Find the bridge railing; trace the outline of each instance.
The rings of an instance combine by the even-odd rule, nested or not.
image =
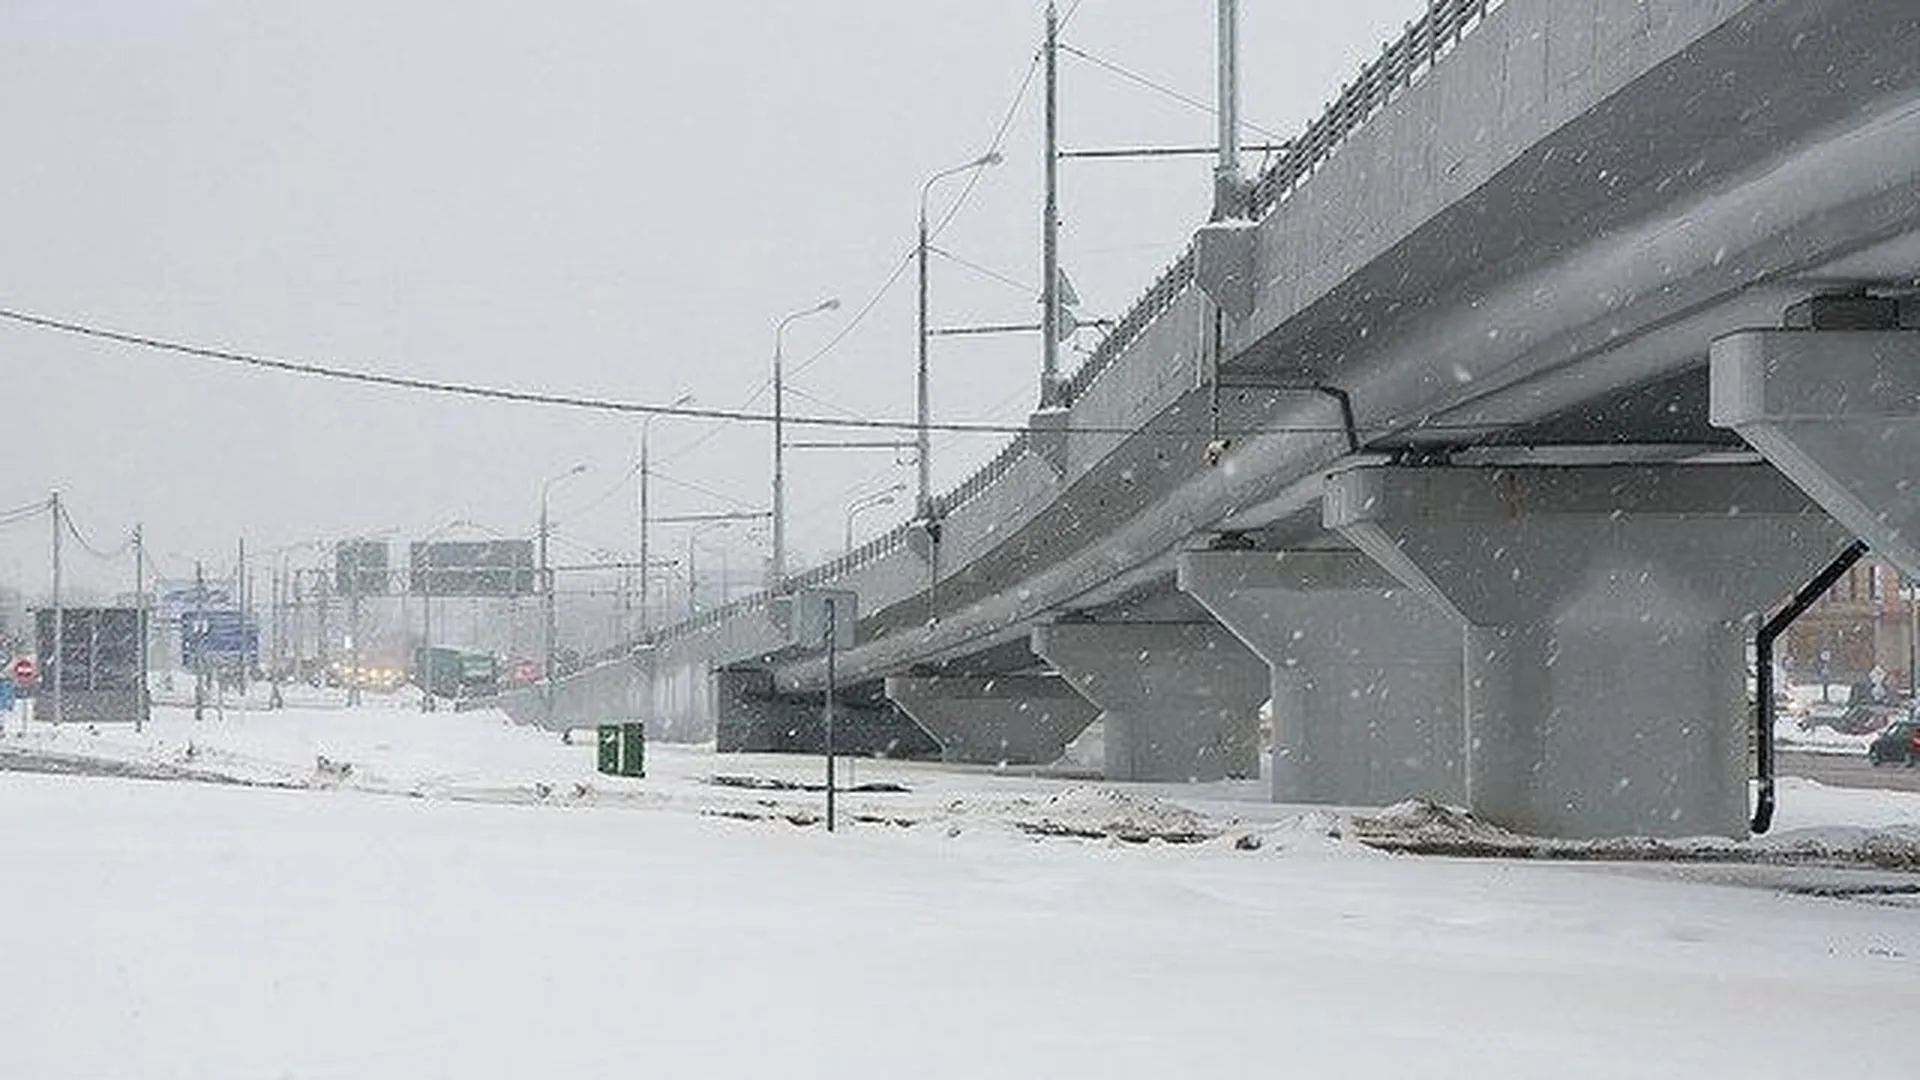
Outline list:
[[[1436,64],[1507,0],[1429,0],[1428,8],[1351,81],[1297,139],[1291,140],[1251,185],[1248,215],[1258,220],[1287,198],[1357,130],[1379,111],[1421,80]],[[1194,283],[1195,253],[1190,245],[1112,328],[1063,386],[1063,404],[1072,405]],[[830,562],[788,578],[786,589],[810,587],[834,581],[905,545],[915,524],[905,523]],[[1030,435],[1022,433],[954,489],[933,499],[936,516],[943,516],[983,494],[1015,467],[1031,445]],[[765,592],[737,600],[655,633],[654,640],[668,640],[697,633],[732,618],[769,607],[773,593]]]
[[[1400,38],[1386,45],[1381,55],[1359,73],[1299,138],[1293,139],[1257,180],[1250,195],[1249,214],[1258,219],[1284,199],[1329,158],[1343,141],[1386,105],[1412,86],[1505,0],[1430,0],[1427,12],[1408,25]]]

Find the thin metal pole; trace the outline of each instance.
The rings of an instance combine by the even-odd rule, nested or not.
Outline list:
[[[772,554],[768,587],[775,592],[783,591],[786,577],[784,453],[784,333],[793,322],[806,317],[837,309],[840,305],[838,298],[830,298],[809,308],[787,315],[776,326],[772,384],[774,403],[773,437],[772,530]]]
[[[330,665],[330,654],[331,578],[322,571],[310,571],[309,575],[314,584],[314,598],[316,618],[316,661],[323,684]],[[422,633],[430,634],[430,626],[425,626]]]
[[[65,651],[64,630],[64,609],[62,597],[62,535],[64,524],[64,514],[58,490],[51,493],[52,535],[52,551],[51,555],[53,618],[52,687],[53,723],[58,726],[63,720],[63,659]]]
[[[1217,221],[1240,216],[1242,212],[1239,121],[1240,97],[1238,62],[1238,0],[1218,0],[1218,79],[1216,111],[1218,122],[1218,157],[1215,173],[1215,197],[1213,218]]]
[[[350,708],[361,705],[362,658],[361,641],[361,611],[363,591],[356,579],[352,584],[354,589],[349,595],[349,671],[347,691],[347,702]]]
[[[826,660],[826,686],[824,708],[824,736],[826,760],[826,826],[829,833],[835,832],[836,824],[836,762],[835,721],[836,644],[837,604],[831,597],[825,600],[826,620],[825,640]]]
[[[136,644],[138,652],[138,694],[135,711],[135,732],[142,732],[148,710],[148,687],[149,669],[146,589],[145,584],[145,552],[142,526],[137,524],[133,532],[133,545],[135,560]]]
[[[1059,406],[1059,309],[1058,124],[1058,86],[1057,69],[1058,47],[1058,16],[1056,0],[1048,0],[1044,54],[1045,74],[1044,175],[1045,194],[1042,227],[1043,282],[1042,289],[1043,366],[1040,391],[1040,404],[1043,409]]]
[[[424,545],[423,554],[422,604],[423,612],[422,643],[418,667],[423,667],[421,712],[435,712],[434,685],[437,665],[433,654],[432,601],[433,544],[429,541]]]
[[[195,677],[194,718],[196,722],[204,720],[207,691],[207,646],[209,634],[205,608],[205,579],[204,564],[199,560],[195,561],[195,611],[193,627],[196,643],[194,659]]]
[[[651,631],[649,611],[650,553],[651,518],[649,500],[650,476],[650,450],[649,446],[650,424],[643,420],[640,447],[639,489],[638,494],[640,523],[638,549],[639,574],[638,597],[639,613],[638,620],[639,636],[644,637]]]
[[[543,585],[543,681],[542,704],[543,716],[550,726],[553,710],[554,657],[557,620],[555,582],[549,559],[549,538],[550,528],[548,491],[544,487],[542,491],[539,524],[539,557],[541,578]]]
[[[239,690],[243,703],[248,690],[248,666],[246,643],[247,637],[246,632],[250,611],[250,602],[247,573],[245,540],[243,536],[238,542],[235,593],[239,609],[241,638],[239,656]]]
[[[776,346],[773,359],[773,391],[774,407],[773,440],[772,525],[772,547],[769,588],[775,592],[782,591],[786,575],[784,464],[784,394],[783,371],[783,335],[791,316],[776,329]],[[692,567],[689,563],[689,607],[691,615]]]
[[[917,495],[916,505],[918,517],[931,519],[929,363],[929,288],[928,269],[929,229],[927,217],[927,187],[923,185],[919,209],[917,255],[918,288],[917,333],[916,419]]]
[[[1920,703],[1920,581],[1910,580],[1904,582],[1908,604],[1908,659],[1909,665],[1908,696],[1911,703]]]

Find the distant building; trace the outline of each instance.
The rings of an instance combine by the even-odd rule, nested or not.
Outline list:
[[[1818,681],[1823,675],[1835,682],[1850,682],[1879,668],[1891,687],[1901,690],[1910,688],[1915,659],[1915,583],[1903,582],[1895,569],[1883,561],[1869,557],[1861,561],[1789,629],[1781,654],[1794,681]]]

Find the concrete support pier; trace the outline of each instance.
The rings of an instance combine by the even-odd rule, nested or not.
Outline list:
[[[1324,520],[1409,585],[1433,597],[1466,626],[1467,786],[1471,809],[1488,820],[1523,832],[1555,837],[1747,835],[1746,649],[1752,615],[1780,601],[1841,550],[1851,537],[1767,465],[1700,466],[1488,469],[1373,467],[1344,472],[1328,481]]]
[[[1907,575],[1920,577],[1920,330],[1759,330],[1735,333],[1712,345],[1711,420],[1736,431],[1831,515]]]
[[[779,693],[770,670],[748,667],[731,667],[711,673],[711,698],[716,715],[716,750],[722,753],[778,753],[817,754],[825,751],[824,695],[802,696]],[[926,732],[877,693],[875,685],[845,687],[835,706],[835,741],[838,752],[850,755],[924,759],[938,753],[938,746]]]
[[[886,695],[940,744],[943,761],[978,764],[1047,764],[1059,760],[1068,744],[1091,724],[1100,711],[1058,676],[1009,675],[978,677],[891,677],[886,680]]]
[[[1258,777],[1260,754],[1257,711],[1269,692],[1268,666],[1225,629],[1213,623],[1099,623],[1063,622],[1035,628],[1032,635],[1032,651],[1055,667],[1073,688],[1100,709],[1105,729],[1105,776],[1113,780],[1184,782]]]
[[[1465,730],[1463,696],[1463,630],[1453,616],[1389,575],[1366,555],[1350,551],[1206,551],[1181,556],[1179,584],[1270,666],[1273,707],[1273,801],[1371,806],[1422,796],[1453,804],[1465,801]]]

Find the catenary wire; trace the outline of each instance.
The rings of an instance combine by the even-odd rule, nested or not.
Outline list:
[[[1075,56],[1122,78],[1211,115],[1218,115],[1214,105],[1166,85],[1105,58],[1074,45],[1062,41],[1059,45],[1060,50]],[[1239,125],[1274,142],[1285,142],[1286,137],[1243,118]]]
[[[771,413],[689,406],[659,405],[585,396],[434,380],[269,357],[240,351],[196,345],[79,322],[0,308],[0,320],[139,348],[283,374],[307,376],[372,386],[510,403],[549,406],[627,415],[660,416],[765,425],[775,421]],[[838,418],[800,415],[783,417],[784,424],[801,427],[896,431],[918,430],[921,425],[911,420]],[[1341,433],[1344,429],[1335,425],[1289,425],[1224,430],[1202,429],[1162,432],[1162,437],[1192,438],[1211,435],[1306,434]],[[1020,435],[1036,431],[1031,425],[938,421],[925,425],[928,431],[980,435]],[[1141,434],[1138,428],[1126,426],[1074,425],[1045,430],[1058,433],[1125,436]]]

